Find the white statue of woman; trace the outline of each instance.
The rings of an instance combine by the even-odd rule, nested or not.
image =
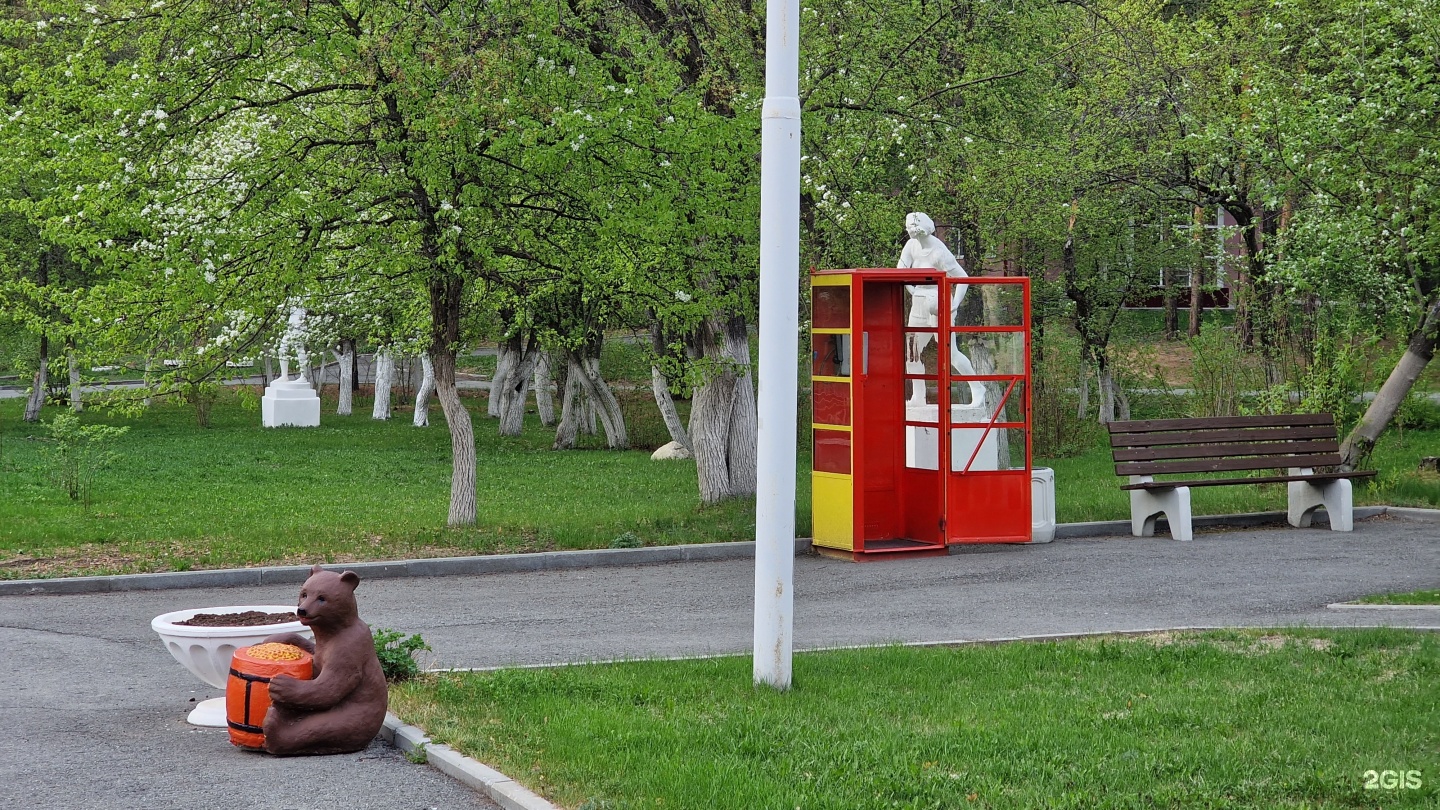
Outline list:
[[[288,319],[287,327],[280,340],[278,351],[281,368],[281,381],[289,382],[289,358],[293,347],[299,366],[299,375],[296,382],[308,383],[308,354],[304,342],[307,311],[299,305],[292,305]]]
[[[906,215],[905,227],[910,238],[902,249],[897,268],[932,268],[944,271],[948,279],[968,276],[944,242],[934,236],[935,225],[927,213],[913,212]],[[912,327],[938,327],[938,287],[934,285],[906,285],[912,299],[907,324]],[[930,333],[912,333],[907,343],[907,373],[914,374],[925,372],[921,356],[935,336]],[[953,369],[963,375],[975,375],[975,370],[969,358],[958,349],[957,337],[952,334],[951,361]],[[972,408],[983,406],[985,396],[983,383],[969,382]],[[909,405],[926,405],[924,381],[914,381]],[[968,285],[954,286],[955,293],[949,302],[952,319],[966,293]]]

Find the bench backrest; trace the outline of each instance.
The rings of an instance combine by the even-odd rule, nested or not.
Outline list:
[[[1110,440],[1117,476],[1243,471],[1334,466],[1341,464],[1336,427],[1332,414],[1324,413],[1182,419],[1136,420],[1109,423]]]

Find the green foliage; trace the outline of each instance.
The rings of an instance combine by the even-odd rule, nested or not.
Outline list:
[[[1200,334],[1189,341],[1192,357],[1191,379],[1192,394],[1189,409],[1189,416],[1200,417],[1234,416],[1242,413],[1242,399],[1260,379],[1255,359],[1244,351],[1232,329],[1223,327],[1212,321],[1202,323]]]
[[[41,456],[47,467],[52,482],[62,489],[72,501],[82,501],[87,509],[90,505],[94,481],[100,473],[110,467],[123,456],[114,446],[117,440],[128,432],[128,427],[99,424],[82,424],[77,414],[67,411],[56,415],[47,426],[48,439]]]
[[[407,636],[393,629],[381,628],[372,632],[376,652],[387,681],[391,683],[397,683],[409,680],[419,675],[423,670],[415,657],[418,652],[432,650],[419,634]]]
[[[641,548],[644,544],[642,540],[632,532],[625,532],[615,537],[610,543],[609,547],[613,549],[626,549]]]

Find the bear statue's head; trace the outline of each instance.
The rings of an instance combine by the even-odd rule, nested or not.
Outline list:
[[[331,626],[344,624],[355,619],[358,613],[354,592],[360,581],[358,575],[351,571],[340,573],[325,570],[318,564],[312,568],[312,572],[300,591],[296,612],[300,622],[306,626]]]

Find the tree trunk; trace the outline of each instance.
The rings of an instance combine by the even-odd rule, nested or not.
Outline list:
[[[353,408],[353,373],[354,365],[355,343],[352,339],[341,340],[334,354],[336,359],[339,376],[337,391],[338,398],[337,415],[352,416]]]
[[[428,426],[428,401],[431,394],[436,388],[436,380],[433,363],[428,353],[420,356],[423,372],[421,382],[416,395],[413,420],[414,426],[420,427]]]
[[[1174,281],[1173,272],[1170,268],[1166,268],[1162,270],[1163,294],[1164,334],[1166,341],[1172,341],[1178,339],[1178,304],[1180,292]]]
[[[1100,401],[1098,421],[1103,425],[1115,421],[1115,387],[1113,377],[1108,364],[1101,358],[1097,363],[1098,372],[1097,377],[1097,385]]]
[[[689,429],[693,455],[696,461],[701,502],[708,505],[734,496],[754,493],[755,481],[754,473],[757,433],[753,385],[747,389],[741,375],[748,375],[748,340],[743,319],[713,317],[703,321],[689,340],[691,354],[712,362],[715,368],[705,382],[696,389],[693,397]]]
[[[1195,235],[1197,246],[1197,258],[1196,265],[1192,270],[1190,279],[1189,318],[1187,337],[1194,338],[1199,336],[1203,312],[1202,303],[1202,283],[1204,275],[1208,268],[1203,249],[1204,219],[1204,209],[1196,205],[1193,212]]]
[[[1355,469],[1367,459],[1375,444],[1409,394],[1414,384],[1433,357],[1437,344],[1440,340],[1440,294],[1436,294],[1429,307],[1420,327],[1412,334],[1406,350],[1357,425],[1346,437],[1340,449],[1343,470],[1350,471]]]
[[[607,440],[607,446],[612,449],[629,449],[628,435],[619,403],[607,384],[600,375],[599,357],[583,358],[572,355],[571,373],[577,375],[577,380],[605,431]]]
[[[68,377],[68,388],[70,404],[72,411],[77,414],[83,412],[82,385],[78,359],[72,347],[67,353]]]
[[[733,317],[726,323],[726,355],[736,368],[735,394],[732,399],[729,427],[728,445],[730,490],[732,496],[755,495],[758,476],[758,413],[753,379],[747,323],[743,317]]]
[[[554,426],[556,422],[553,399],[551,391],[551,381],[549,353],[541,351],[538,355],[533,374],[532,390],[534,391],[539,418],[543,426]]]
[[[49,352],[48,336],[42,333],[39,345],[38,367],[32,381],[32,386],[22,417],[25,422],[38,422],[45,400],[49,385],[48,372]]]
[[[672,440],[693,453],[693,449],[689,435],[680,419],[675,403],[668,386],[668,381],[657,365],[652,365],[652,388],[658,408]]]
[[[534,373],[540,353],[532,337],[524,350],[515,352],[517,359],[511,363],[505,378],[498,377],[491,387],[491,402],[497,399],[497,385],[499,396],[500,423],[499,436],[518,436],[522,434],[525,408],[528,397],[530,381]]]
[[[375,384],[374,401],[371,418],[379,420],[388,420],[391,416],[391,397],[393,381],[393,358],[388,349],[382,348],[376,352],[374,360],[375,366]],[[452,358],[451,375],[451,381],[453,386],[453,360]]]
[[[503,340],[497,345],[497,358],[496,369],[491,382],[487,414],[491,417],[499,418],[502,414],[501,405],[501,400],[503,396],[503,381],[507,380],[520,350],[518,345],[520,338],[517,336]]]
[[[435,272],[428,280],[428,290],[431,309],[431,327],[430,356],[435,374],[436,393],[449,427],[452,443],[452,475],[451,494],[447,524],[452,527],[475,524],[477,513],[476,470],[476,451],[471,417],[460,398],[455,382],[455,344],[459,339],[464,279],[456,274]]]
[[[562,411],[553,446],[555,450],[573,449],[577,438],[580,415],[580,403],[581,395],[577,369],[570,365],[567,354],[567,362],[562,400]]]
[[[693,444],[692,452],[696,461],[701,502],[707,505],[717,503],[731,496],[727,454],[729,448],[727,423],[732,412],[735,386],[733,372],[727,371],[714,375],[698,388],[693,395],[690,424],[690,433]]]
[[[1076,418],[1080,420],[1087,419],[1090,392],[1089,379],[1089,367],[1082,358],[1079,364],[1077,386],[1078,392],[1077,401]]]

